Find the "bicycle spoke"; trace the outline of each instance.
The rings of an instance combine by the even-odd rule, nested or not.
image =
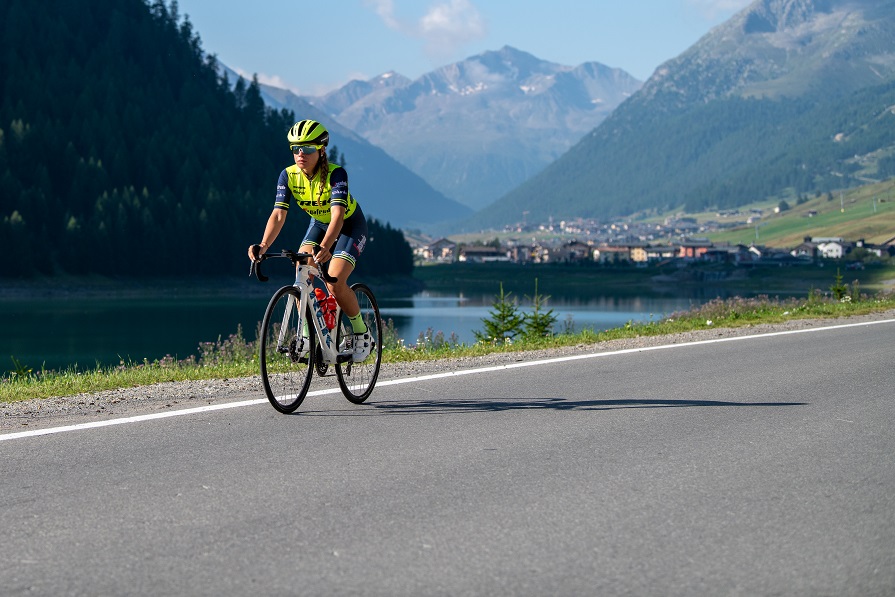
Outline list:
[[[357,297],[363,319],[372,338],[373,346],[370,354],[363,362],[350,362],[336,364],[336,374],[342,392],[349,401],[359,404],[365,401],[373,391],[380,370],[382,349],[381,341],[382,335],[382,322],[378,307],[371,290],[365,284],[355,284],[351,287]],[[342,314],[338,332],[337,344],[341,348],[346,345],[346,340],[351,337],[352,329],[346,315]]]
[[[276,292],[269,303],[262,322],[259,354],[262,383],[269,401],[279,412],[290,413],[297,409],[307,394],[312,376],[315,355],[313,335],[307,347],[302,340],[302,319],[299,315],[300,297],[297,290],[291,286],[286,286]]]

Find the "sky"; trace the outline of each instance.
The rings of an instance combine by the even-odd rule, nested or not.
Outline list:
[[[301,95],[318,95],[337,88],[354,79],[366,80],[393,70],[413,80],[444,65],[508,45],[548,61],[572,67],[591,61],[622,69],[644,82],[661,64],[683,52],[711,30],[750,4],[752,0],[475,0],[253,0],[178,0],[180,16],[186,15],[201,38],[204,51],[247,78],[256,74],[261,82],[289,89]]]

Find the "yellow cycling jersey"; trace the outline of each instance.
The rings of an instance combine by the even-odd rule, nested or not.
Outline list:
[[[344,219],[348,219],[356,211],[358,204],[348,189],[347,171],[339,165],[329,163],[329,169],[325,181],[321,182],[321,173],[319,172],[309,179],[296,164],[283,169],[278,182],[275,207],[288,210],[290,205],[289,191],[301,209],[320,222],[327,223],[331,222],[331,205],[341,205],[345,207]],[[324,187],[321,193],[321,183]]]

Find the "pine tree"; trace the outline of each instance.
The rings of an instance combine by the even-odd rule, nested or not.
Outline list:
[[[532,303],[532,312],[524,316],[524,336],[529,339],[534,339],[547,337],[552,335],[554,327],[558,319],[554,314],[553,309],[546,309],[546,304],[550,297],[546,296],[540,295],[538,291],[538,279],[535,277],[535,290],[534,295],[531,299]]]
[[[499,293],[492,304],[489,317],[482,320],[484,327],[484,331],[474,330],[473,334],[478,342],[491,343],[506,342],[511,340],[522,332],[525,320],[524,315],[520,313],[519,308],[515,300],[510,300],[511,293],[505,293],[501,281]]]

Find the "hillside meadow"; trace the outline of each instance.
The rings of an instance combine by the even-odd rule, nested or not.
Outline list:
[[[807,237],[839,237],[852,241],[863,239],[870,244],[880,244],[895,238],[895,178],[881,183],[867,185],[851,190],[815,196],[801,203],[795,199],[785,200],[791,209],[774,214],[773,209],[779,202],[762,203],[763,217],[755,223],[730,230],[706,234],[715,243],[746,244],[754,243],[779,248],[796,247]],[[717,213],[705,213],[696,219],[701,220],[711,217],[718,221]]]

